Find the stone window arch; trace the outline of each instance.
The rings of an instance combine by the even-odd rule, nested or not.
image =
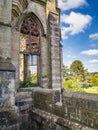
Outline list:
[[[36,84],[39,84],[39,74],[40,76],[39,72],[40,64],[39,66],[40,62],[39,63],[40,55],[40,30],[38,24],[34,18],[33,15],[30,15],[26,16],[21,25],[20,32],[20,80],[26,80],[26,79],[31,77],[35,75],[36,80]]]

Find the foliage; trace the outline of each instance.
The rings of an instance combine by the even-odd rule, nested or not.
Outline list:
[[[70,70],[67,66],[63,66],[63,70],[64,84],[64,89],[70,91],[86,92],[87,93],[94,93],[98,94],[98,72],[94,73],[89,73],[87,69],[84,68],[82,62],[78,60],[74,60],[76,61],[73,61],[70,67]]]
[[[91,76],[87,69],[86,70],[83,66],[83,63],[81,61],[77,60],[76,60],[71,64],[70,71],[72,72],[73,76],[77,78],[82,86],[88,87],[92,85],[91,78]]]
[[[91,78],[93,85],[98,85],[98,74],[93,74]]]
[[[37,74],[32,74],[31,77],[24,79],[26,80],[20,81],[20,87],[23,88],[34,87],[38,85],[37,82]]]
[[[82,76],[84,72],[84,68],[82,62],[78,60],[74,60],[76,61],[73,61],[70,67],[70,70],[73,74],[78,75],[82,74]]]
[[[0,122],[1,121],[0,123],[3,124],[3,123],[5,124],[5,121],[4,122],[2,122],[2,119],[6,120],[8,123],[13,124],[17,123],[17,122],[19,119],[18,119],[18,115],[14,113],[13,113],[13,108],[9,106],[6,106],[6,107],[5,106],[0,107],[0,113],[2,113],[2,115],[3,115],[1,118]],[[4,116],[4,117],[3,116]]]
[[[83,92],[84,91],[79,83],[79,82],[74,79],[68,79],[70,80],[64,81],[64,88],[65,90],[74,91]]]

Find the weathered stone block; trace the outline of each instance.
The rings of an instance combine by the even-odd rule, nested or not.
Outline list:
[[[11,19],[11,14],[12,4],[12,0],[0,0],[0,22],[5,23],[10,23]]]
[[[13,65],[11,64],[9,60],[5,60],[1,59],[0,62],[0,106],[14,106],[15,104],[15,69]]]

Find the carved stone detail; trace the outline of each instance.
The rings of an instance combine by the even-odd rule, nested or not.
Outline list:
[[[37,25],[37,24],[32,16],[27,16],[23,22],[21,27],[21,31],[22,35],[20,36],[22,36],[20,42],[20,52],[28,53],[32,53],[33,55],[33,53],[38,54],[40,53],[39,44],[39,29]]]

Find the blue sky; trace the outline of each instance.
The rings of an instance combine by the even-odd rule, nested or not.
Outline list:
[[[98,0],[58,0],[59,2],[59,6],[61,9],[60,25],[61,27],[62,41],[61,41],[63,45],[63,62],[66,66],[70,66],[70,65],[74,60],[78,60],[82,61],[83,64],[86,70],[87,68],[89,72],[98,72],[98,8]]]

